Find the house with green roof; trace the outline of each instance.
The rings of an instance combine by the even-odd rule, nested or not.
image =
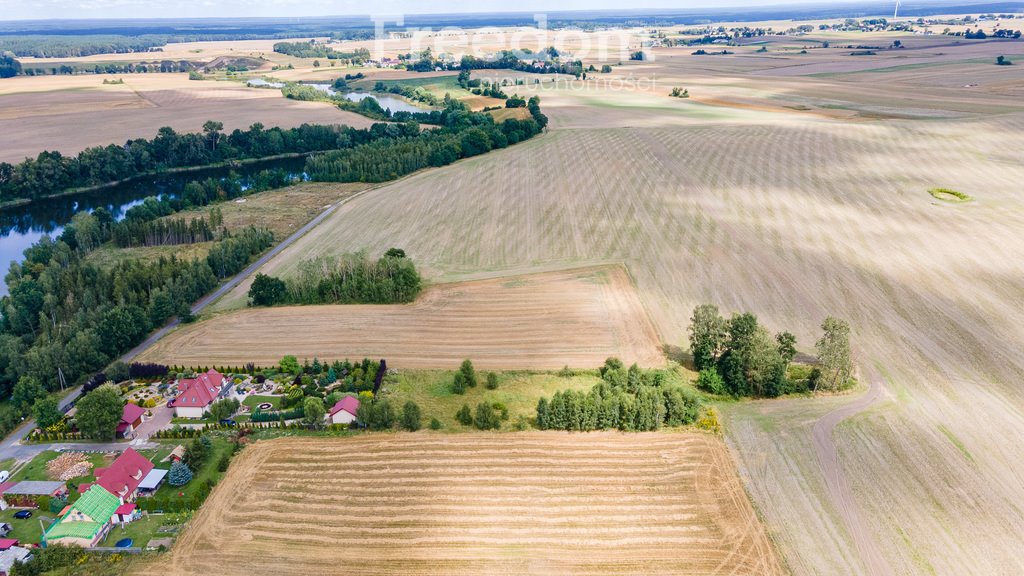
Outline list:
[[[111,526],[111,518],[121,504],[120,499],[98,485],[93,485],[74,503],[66,508],[61,517],[44,532],[43,546],[52,544],[77,545],[84,547],[95,547],[105,537]]]

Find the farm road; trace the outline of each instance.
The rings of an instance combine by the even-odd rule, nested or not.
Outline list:
[[[893,570],[884,559],[872,534],[864,521],[841,466],[833,437],[834,430],[840,422],[864,410],[877,401],[881,393],[881,387],[878,374],[869,376],[869,390],[854,402],[825,414],[814,424],[812,434],[815,451],[830,498],[849,532],[867,574],[874,576],[884,576],[893,574]]]

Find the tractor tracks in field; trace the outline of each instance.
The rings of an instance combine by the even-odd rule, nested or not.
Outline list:
[[[843,421],[865,410],[878,400],[881,395],[880,376],[872,374],[869,380],[869,387],[866,393],[853,402],[824,415],[813,424],[812,436],[815,453],[824,479],[829,498],[839,514],[852,541],[865,573],[871,576],[887,576],[895,573],[884,558],[872,533],[866,523],[840,463],[837,449],[833,437],[836,426]]]

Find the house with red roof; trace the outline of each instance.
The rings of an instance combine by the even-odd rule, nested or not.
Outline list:
[[[212,369],[207,372],[199,375],[195,378],[185,379],[180,380],[178,386],[178,395],[173,401],[176,416],[184,418],[202,418],[209,406],[221,396],[225,382],[224,376]]]
[[[334,405],[328,413],[327,418],[331,424],[349,424],[355,421],[360,404],[358,399],[353,396],[345,396]]]
[[[127,403],[124,407],[121,420],[116,429],[118,436],[124,438],[128,438],[145,420],[145,409],[135,404]]]
[[[153,470],[154,466],[152,462],[131,448],[127,448],[109,467],[95,469],[96,480],[95,484],[101,487],[118,498],[121,504],[133,502],[137,496],[138,487],[145,477]]]

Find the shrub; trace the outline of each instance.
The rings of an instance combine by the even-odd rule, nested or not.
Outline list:
[[[464,374],[460,371],[455,373],[453,380],[451,389],[453,393],[461,395],[465,393],[467,386]]]
[[[435,417],[436,418],[432,418],[429,427],[432,430],[440,430],[442,427],[442,423]]]
[[[700,429],[705,430],[716,434],[720,434],[722,430],[718,418],[716,410],[712,407],[706,407],[698,419],[695,425]]]
[[[468,405],[464,404],[459,410],[456,414],[456,420],[462,424],[468,426],[473,424],[473,417],[470,409]]]
[[[486,388],[489,390],[494,390],[498,388],[498,378],[496,373],[491,372],[487,374]]]
[[[500,417],[490,404],[484,402],[477,405],[475,416],[472,421],[475,427],[481,430],[500,429]]]
[[[725,383],[715,368],[705,368],[699,372],[696,382],[696,386],[700,389],[710,393],[719,395],[727,393]]]
[[[421,414],[420,409],[416,403],[412,401],[408,401],[403,407],[402,424],[403,427],[410,431],[418,431],[421,427]]]

